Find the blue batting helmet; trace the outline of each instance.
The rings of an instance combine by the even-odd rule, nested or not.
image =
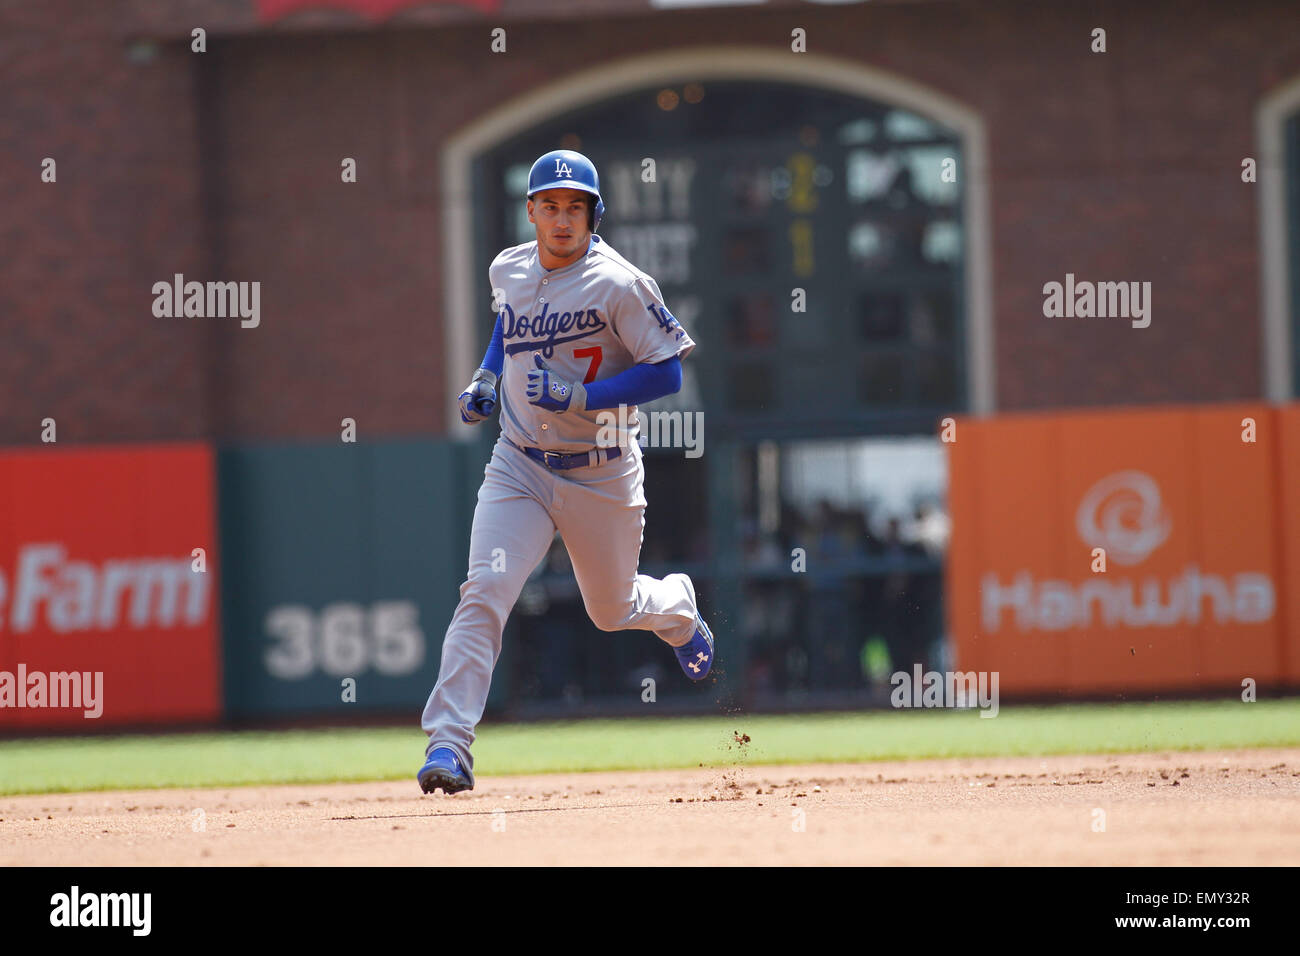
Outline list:
[[[528,180],[527,196],[530,200],[538,192],[549,189],[562,188],[576,189],[591,194],[594,198],[590,220],[590,231],[595,232],[606,208],[600,195],[599,178],[595,165],[583,154],[570,150],[556,150],[539,157],[531,168]]]

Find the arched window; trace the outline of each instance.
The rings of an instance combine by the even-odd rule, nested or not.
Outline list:
[[[640,90],[551,119],[497,146],[481,158],[478,171],[487,252],[535,238],[522,204],[528,169],[535,157],[558,146],[578,149],[598,163],[607,211],[600,231],[613,247],[656,278],[670,307],[699,344],[683,401],[707,411],[731,435],[769,438],[926,431],[940,414],[966,409],[962,145],[957,134],[915,112],[826,90],[772,83],[709,82]],[[485,281],[478,289],[481,307],[491,312]],[[817,413],[809,415],[809,390],[818,393]]]
[[[936,436],[941,416],[991,408],[992,378],[983,197],[971,168],[983,146],[977,123],[947,104],[931,112],[914,89],[851,66],[828,67],[835,83],[716,76],[648,86],[641,63],[641,82],[623,81],[598,103],[578,91],[567,94],[576,106],[517,105],[451,147],[464,169],[449,171],[448,192],[467,198],[459,215],[473,227],[472,292],[449,296],[453,311],[479,316],[467,354],[482,355],[492,309],[485,268],[499,249],[536,238],[524,208],[527,173],[535,157],[555,148],[576,148],[598,164],[607,211],[599,232],[614,248],[656,278],[668,305],[700,346],[686,363],[682,393],[644,408],[643,435],[653,415],[703,416],[701,455],[647,441],[647,521],[642,551],[644,572],[690,572],[705,608],[725,622],[730,673],[743,677],[747,704],[862,702],[877,693],[889,669],[935,663],[942,650],[941,553],[946,540],[944,458]],[[665,663],[658,642],[572,636],[588,627],[558,544],[523,593],[514,619],[520,641],[502,659],[512,689],[493,698],[535,713],[639,699],[639,679]],[[564,644],[565,670],[546,667],[555,640]],[[659,700],[672,701],[680,690],[670,678],[658,688]]]
[[[1262,99],[1256,115],[1258,145],[1257,158],[1260,233],[1262,343],[1261,350],[1265,398],[1280,402],[1300,397],[1300,77]]]

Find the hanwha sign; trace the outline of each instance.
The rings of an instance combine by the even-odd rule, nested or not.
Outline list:
[[[1286,667],[1281,636],[1291,616],[1281,558],[1287,544],[1285,495],[1300,482],[1277,475],[1277,413],[1264,405],[1245,404],[1078,411],[959,421],[960,441],[948,444],[953,535],[947,561],[945,611],[960,671],[999,671],[1003,694],[1190,688],[1240,689],[1242,680],[1276,681]],[[1260,423],[1260,443],[1242,441],[1242,422],[1246,417]]]
[[[1193,627],[1208,618],[1220,623],[1255,623],[1271,619],[1277,606],[1274,587],[1269,575],[1248,570],[1233,574],[1211,573],[1193,561],[1180,568],[1152,568],[1139,580],[1120,574],[1089,574],[1081,578],[1038,577],[1031,568],[1020,569],[1008,582],[991,570],[981,577],[982,626],[989,634],[998,631],[1008,619],[1019,631],[1085,630],[1099,624],[1106,628]],[[1088,547],[1105,549],[1107,559],[1121,566],[1135,566],[1147,560],[1170,536],[1172,524],[1155,479],[1143,471],[1128,469],[1114,472],[1095,482],[1082,496],[1075,515],[1077,532]]]
[[[1141,563],[1169,537],[1171,522],[1162,502],[1158,483],[1150,476],[1138,470],[1126,470],[1109,475],[1096,483],[1083,496],[1076,514],[1076,526],[1081,539],[1092,548],[1103,548],[1109,560],[1121,565],[1129,566]]]

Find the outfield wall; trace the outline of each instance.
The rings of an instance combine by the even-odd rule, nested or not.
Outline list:
[[[277,445],[214,451],[205,444],[116,446],[69,451],[28,449],[0,455],[0,731],[201,725],[242,718],[408,710],[414,724],[435,676],[443,635],[463,578],[474,474],[475,446],[421,440]]]
[[[441,441],[413,440],[359,444],[328,442],[214,450],[200,443],[4,452],[0,461],[0,731],[196,725],[234,719],[409,711],[414,719],[435,677],[443,633],[457,600],[474,497],[487,449]],[[1003,694],[1086,696],[1102,693],[1239,692],[1248,678],[1263,692],[1300,683],[1300,405],[1231,404],[959,419],[949,448],[952,540],[945,572],[948,631],[961,670],[998,671]],[[493,700],[511,692],[504,679],[493,687]]]
[[[949,631],[961,670],[998,671],[1003,693],[1084,695],[1118,691],[1241,692],[1248,678],[1261,690],[1300,683],[1300,456],[1300,407],[1232,404],[959,419],[949,445],[952,536],[946,574]]]
[[[218,634],[219,558],[214,524],[213,454],[207,446],[198,443],[85,449],[0,452],[0,730],[67,729],[212,722],[221,714]]]
[[[328,443],[224,449],[218,457],[222,538],[227,560],[227,585],[223,592],[225,700],[230,717],[406,709],[416,718],[436,674],[442,639],[464,578],[468,522],[465,466],[476,447],[424,440],[360,444]]]

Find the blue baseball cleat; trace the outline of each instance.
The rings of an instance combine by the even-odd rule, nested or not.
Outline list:
[[[713,634],[697,611],[696,618],[696,630],[690,641],[674,650],[682,669],[691,680],[698,681],[706,677],[711,669],[714,653],[714,645]]]
[[[464,770],[456,754],[450,748],[437,748],[430,753],[425,763],[418,773],[417,779],[424,793],[432,793],[441,788],[445,794],[451,794],[465,790],[473,789],[473,784],[468,775]]]

